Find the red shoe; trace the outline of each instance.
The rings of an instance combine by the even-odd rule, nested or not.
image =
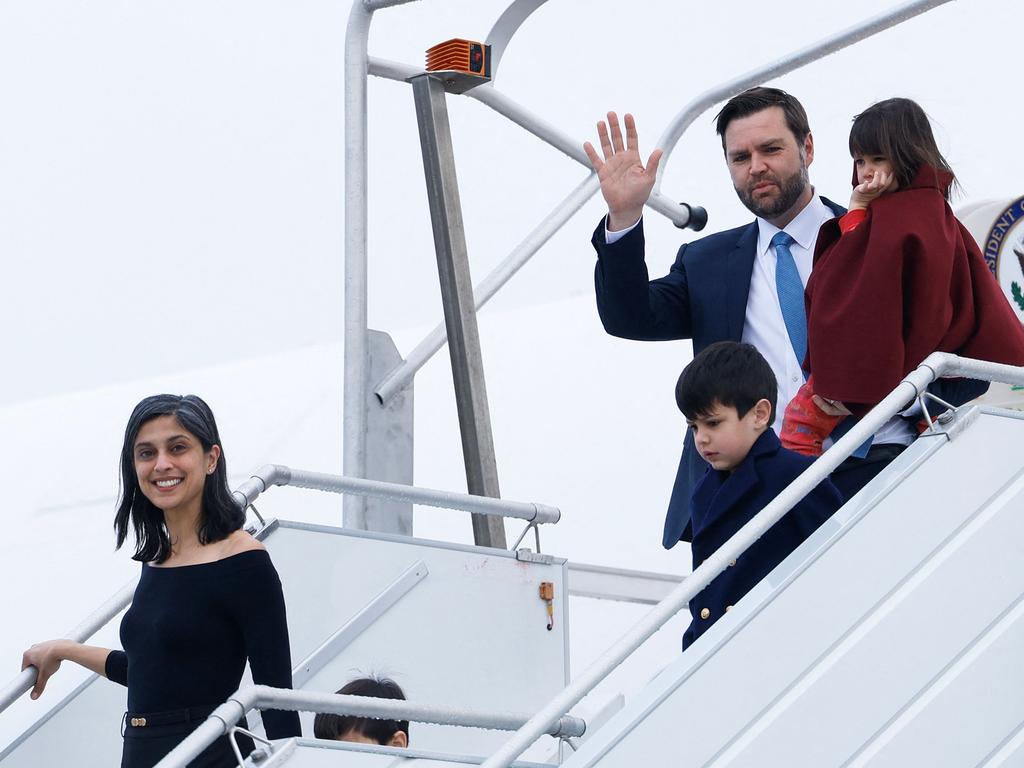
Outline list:
[[[810,377],[786,408],[780,436],[783,447],[801,454],[816,457],[823,453],[823,442],[844,417],[827,415],[811,400],[814,394],[812,382],[814,377]]]

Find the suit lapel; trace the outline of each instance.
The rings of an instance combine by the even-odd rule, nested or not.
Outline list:
[[[741,341],[744,326],[751,279],[756,252],[758,229],[756,220],[744,230],[733,249],[726,255],[726,268],[724,284],[727,327],[727,339],[733,341]]]
[[[847,213],[847,209],[822,196],[820,198],[823,203],[832,211],[835,216],[840,217]]]
[[[768,429],[755,442],[746,458],[731,475],[713,470],[708,472],[694,496],[694,506],[704,510],[704,514],[698,519],[691,514],[694,537],[701,531],[708,530],[762,483],[756,464],[760,457],[778,452],[781,444],[778,438],[772,430]]]
[[[703,528],[707,529],[714,525],[735,506],[752,490],[759,484],[759,479],[751,456],[748,459],[741,463],[721,486],[703,520]]]

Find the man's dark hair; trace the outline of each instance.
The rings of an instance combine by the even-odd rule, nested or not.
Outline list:
[[[160,394],[145,398],[135,407],[126,426],[120,459],[121,471],[120,496],[114,523],[117,548],[122,546],[131,527],[135,535],[136,549],[133,559],[143,562],[161,563],[171,554],[171,544],[162,510],[154,505],[141,491],[134,463],[135,442],[143,425],[161,416],[171,416],[200,443],[204,452],[209,452],[213,445],[221,446],[221,454],[211,475],[205,478],[198,535],[201,544],[221,541],[245,523],[245,511],[234,498],[228,486],[226,458],[212,410],[202,399],[195,395]]]
[[[351,732],[356,732],[385,746],[397,732],[402,731],[409,737],[409,720],[392,720],[325,713],[319,713],[314,720],[314,736],[320,739],[339,740]],[[400,686],[389,678],[368,677],[352,680],[336,692],[342,694],[400,700],[405,700],[405,695]]]
[[[804,108],[796,98],[781,89],[759,86],[747,90],[730,99],[716,115],[716,131],[721,138],[723,150],[725,150],[725,133],[729,123],[734,120],[746,117],[772,107],[782,108],[787,126],[793,134],[798,144],[802,146],[804,141],[810,132],[809,122]]]
[[[909,186],[922,165],[944,170],[954,176],[953,171],[939,150],[927,115],[917,103],[907,98],[891,98],[874,104],[855,117],[849,139],[850,156],[864,156],[881,155],[888,159],[892,165],[900,189]],[[947,189],[943,191],[948,201],[951,191]]]
[[[736,408],[739,417],[743,418],[760,399],[767,399],[771,406],[769,424],[774,419],[778,387],[776,377],[764,357],[750,344],[727,341],[710,344],[686,366],[678,379],[675,394],[678,407],[689,420],[708,414],[716,403]]]

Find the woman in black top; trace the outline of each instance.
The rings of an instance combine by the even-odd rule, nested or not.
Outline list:
[[[142,561],[142,575],[119,631],[124,651],[88,646],[62,639],[34,645],[24,654],[22,668],[32,665],[39,671],[31,697],[37,699],[63,660],[73,661],[128,687],[128,710],[123,721],[124,739],[121,768],[151,768],[237,689],[248,658],[255,683],[287,688],[291,686],[291,663],[284,602],[280,581],[264,546],[243,530],[244,512],[228,490],[226,466],[214,417],[206,403],[196,396],[155,395],[138,403],[128,423],[121,458],[122,493],[115,519],[118,548],[125,542],[130,524],[136,539],[135,559]],[[265,711],[262,719],[270,739],[301,735],[297,712]],[[225,736],[190,764],[193,768],[215,768],[237,765]],[[250,739],[238,739],[244,755],[253,748]]]

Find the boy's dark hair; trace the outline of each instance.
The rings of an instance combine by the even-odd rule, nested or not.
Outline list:
[[[404,731],[408,738],[409,730],[409,721],[405,720],[401,721],[325,713],[319,713],[314,720],[314,737],[321,739],[338,740],[352,731],[363,735],[385,746],[398,731]],[[400,686],[389,678],[366,677],[353,680],[336,692],[342,694],[401,700],[406,698]]]
[[[769,424],[774,419],[778,385],[775,375],[763,356],[750,344],[727,341],[712,343],[696,356],[684,369],[677,382],[675,394],[678,407],[689,420],[709,413],[716,402],[721,405],[735,407],[740,418],[744,417],[759,400],[767,399],[771,406]]]
[[[143,562],[161,563],[170,555],[171,545],[162,510],[155,506],[141,491],[134,463],[135,442],[143,425],[160,416],[173,416],[183,428],[197,439],[205,452],[209,452],[214,444],[222,447],[213,473],[205,479],[198,533],[199,543],[204,544],[222,540],[245,523],[245,511],[234,498],[228,486],[226,458],[212,410],[202,399],[195,395],[160,394],[145,398],[135,407],[126,426],[120,459],[121,475],[120,496],[114,522],[117,549],[124,544],[130,528],[134,533],[137,548],[132,558]]]
[[[954,176],[954,186],[956,182],[952,169],[938,149],[927,114],[915,101],[905,98],[891,98],[872,105],[854,118],[849,139],[850,156],[860,155],[865,156],[882,155],[892,164],[900,188],[906,188],[912,181],[922,165],[930,166],[947,172]],[[948,201],[950,193],[948,189],[943,191]]]
[[[787,126],[796,138],[798,145],[802,147],[804,141],[810,132],[809,122],[804,108],[796,98],[781,89],[759,86],[747,90],[730,99],[716,115],[716,131],[721,138],[723,152],[725,148],[725,133],[729,123],[734,120],[746,117],[772,107],[780,107],[783,111]]]

